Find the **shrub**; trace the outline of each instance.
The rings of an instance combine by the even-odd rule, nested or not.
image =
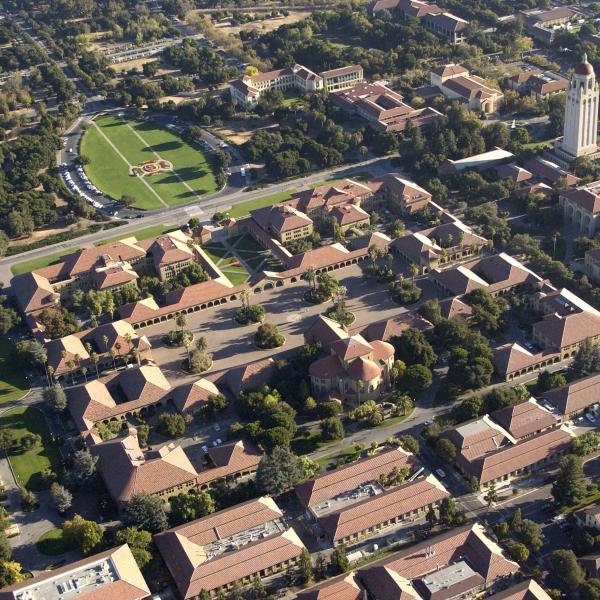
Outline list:
[[[192,373],[196,374],[201,373],[207,370],[211,367],[213,361],[210,355],[196,349],[190,353],[189,358],[184,361],[184,367]]]
[[[186,426],[184,418],[180,415],[175,413],[162,413],[159,418],[159,431],[168,437],[173,438],[181,437],[185,431],[185,426]]]
[[[255,336],[255,342],[258,347],[264,349],[272,349],[283,345],[285,341],[285,337],[279,331],[275,325],[267,323],[264,323],[259,327]]]
[[[172,330],[163,336],[163,341],[167,346],[172,347],[180,347],[190,345],[193,340],[193,334],[189,331]]]
[[[234,317],[237,322],[242,325],[246,325],[250,323],[258,323],[263,321],[265,317],[265,310],[263,306],[259,305],[254,305],[246,307],[241,307],[236,310]]]
[[[405,279],[405,280],[393,282],[390,286],[390,290],[393,300],[400,304],[411,304],[417,302],[420,298],[422,294],[422,289],[413,284],[412,280]]]

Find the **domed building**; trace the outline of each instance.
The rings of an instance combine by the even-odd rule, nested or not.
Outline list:
[[[352,406],[357,406],[367,400],[376,400],[386,391],[390,389],[390,373],[394,358],[394,347],[389,343],[379,340],[368,342],[359,334],[338,340],[328,346],[330,354],[314,362],[310,367],[309,371],[313,393],[317,398],[332,394],[340,398],[346,403]]]

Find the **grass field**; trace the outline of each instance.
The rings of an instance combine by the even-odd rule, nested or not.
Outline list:
[[[42,268],[52,264],[60,259],[60,257],[72,252],[76,252],[79,248],[74,248],[68,251],[64,250],[27,261],[24,261],[11,266],[11,271],[14,275],[18,275]]]
[[[30,490],[37,491],[44,489],[44,484],[41,474],[47,469],[52,469],[55,473],[59,470],[61,459],[58,449],[51,444],[49,428],[43,414],[39,409],[30,406],[11,409],[0,416],[0,429],[7,429],[11,431],[15,441],[13,448],[9,453],[9,459],[18,483]],[[21,445],[21,440],[26,433],[35,433],[41,435],[42,441],[40,447],[25,452]]]
[[[267,206],[270,206],[276,203],[292,198],[292,194],[296,193],[294,189],[287,192],[283,192],[237,204],[230,209],[229,214],[230,217],[238,218],[243,217],[248,215],[250,211]]]
[[[55,556],[63,554],[67,552],[71,549],[66,543],[63,537],[63,530],[59,528],[54,528],[47,531],[37,540],[36,545],[37,550],[41,553],[48,556]]]
[[[179,228],[175,225],[156,225],[139,230],[122,234],[117,236],[105,239],[94,243],[95,246],[99,246],[105,244],[117,241],[128,237],[135,236],[138,241],[158,236]]]
[[[217,191],[217,184],[210,156],[206,155],[199,149],[192,146],[170,131],[150,122],[134,120],[126,120],[111,115],[97,118],[82,138],[81,153],[91,160],[85,167],[87,175],[96,186],[117,201],[125,194],[136,197],[135,207],[142,209],[153,209],[190,202],[205,194]],[[130,167],[159,157],[172,163],[173,171],[160,173],[147,177],[135,177],[130,174]]]
[[[29,385],[24,376],[22,369],[16,369],[11,364],[10,358],[14,348],[11,342],[6,338],[0,338],[0,404],[6,403],[12,401],[17,400],[24,396],[29,389]]]

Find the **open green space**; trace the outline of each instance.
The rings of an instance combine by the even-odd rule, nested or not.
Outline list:
[[[39,491],[45,488],[42,474],[45,470],[50,469],[55,472],[59,470],[61,459],[59,451],[51,442],[49,429],[43,413],[36,407],[28,406],[11,409],[0,416],[0,429],[8,429],[12,434],[15,442],[9,453],[8,457],[18,483],[31,491]],[[39,434],[43,440],[39,447],[26,451],[22,446],[22,437],[29,433]]]
[[[310,185],[313,188],[319,187],[325,185],[333,185],[337,183],[346,179],[351,179],[359,181],[364,181],[372,178],[372,174],[367,171],[358,171],[350,174],[344,178],[335,178],[323,180]]]
[[[48,266],[58,261],[60,258],[68,253],[75,252],[79,249],[78,248],[74,248],[68,251],[64,250],[50,254],[34,259],[17,263],[11,266],[11,271],[15,276]]]
[[[296,193],[295,189],[287,192],[282,192],[275,194],[237,204],[232,207],[229,212],[229,216],[235,218],[240,218],[248,215],[250,211],[272,205],[292,198],[292,195]]]
[[[14,348],[13,344],[6,338],[0,338],[0,404],[17,400],[24,396],[29,389],[29,385],[23,374],[23,369],[15,368],[12,359]]]
[[[311,453],[319,449],[335,443],[335,441],[323,441],[321,437],[321,430],[312,430],[310,431],[298,434],[291,442],[290,446],[294,453],[300,456]]]
[[[350,446],[352,447],[345,448],[338,452],[326,455],[316,460],[321,468],[325,468],[336,465],[338,461],[345,463],[352,462],[360,457],[362,450],[359,451],[355,446]]]
[[[98,241],[93,244],[96,246],[111,243],[128,237],[135,236],[138,241],[159,236],[168,232],[178,229],[177,225],[157,225],[131,232],[123,233],[120,235]]]
[[[207,254],[212,261],[216,264],[227,256],[228,252],[227,248],[223,245],[217,242],[212,242],[202,246],[202,250]]]
[[[262,252],[265,250],[252,236],[248,235],[243,235],[239,240],[235,242],[235,248],[234,248],[236,252],[253,253]]]
[[[66,543],[63,536],[63,530],[60,528],[54,528],[47,531],[37,540],[36,545],[37,550],[41,553],[48,556],[55,556],[63,554],[72,549]]]
[[[205,194],[212,193],[218,189],[215,170],[210,155],[191,145],[169,130],[149,121],[128,120],[112,115],[106,115],[95,120],[83,137],[80,152],[90,160],[85,167],[87,175],[97,188],[118,201],[125,194],[133,196],[136,200],[134,206],[141,209],[156,209],[168,205],[175,205],[192,201]],[[173,166],[173,170],[159,173],[145,177],[136,177],[131,174],[130,167],[158,159],[168,160]]]
[[[238,285],[244,283],[249,277],[248,271],[241,266],[235,266],[224,268],[222,270],[223,274],[228,278],[233,285]]]

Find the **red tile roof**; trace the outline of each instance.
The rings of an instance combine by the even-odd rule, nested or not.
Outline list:
[[[542,397],[553,405],[559,410],[561,414],[566,415],[584,410],[595,403],[600,401],[600,375],[593,375],[555,389],[545,392]]]
[[[344,492],[352,490],[362,484],[377,480],[381,474],[389,474],[394,467],[415,467],[418,463],[417,459],[411,454],[406,452],[400,448],[394,448],[361,460],[300,484],[296,488],[296,494],[301,504],[305,507],[310,507],[332,498]]]
[[[318,520],[323,529],[334,544],[354,534],[360,533],[391,520],[408,514],[415,510],[420,510],[430,505],[438,502],[450,495],[434,477],[429,477],[410,482],[386,491],[382,494],[371,497],[342,509],[322,516]]]
[[[502,408],[491,413],[490,417],[508,431],[516,438],[522,438],[553,426],[557,424],[557,419],[547,410],[542,407],[532,400],[528,400],[519,404]]]

